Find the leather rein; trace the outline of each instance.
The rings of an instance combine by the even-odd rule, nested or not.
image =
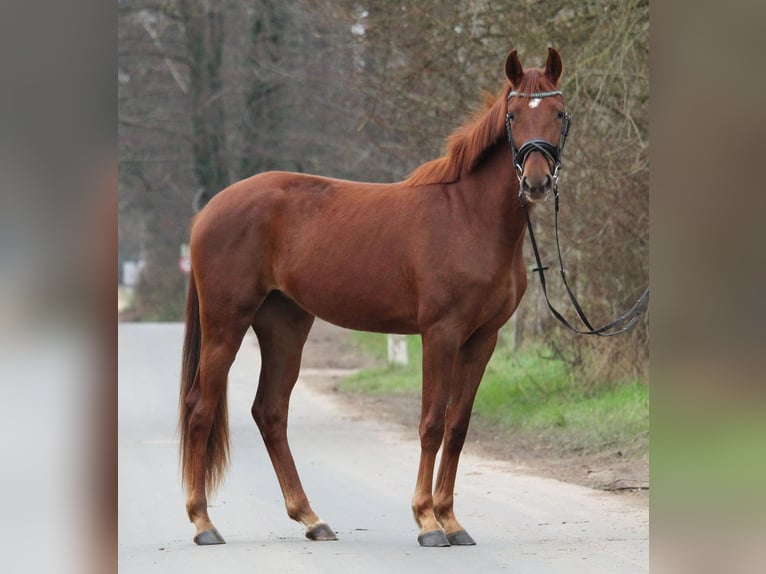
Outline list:
[[[537,267],[531,271],[538,273],[546,304],[553,316],[569,329],[578,334],[602,336],[612,336],[623,333],[632,328],[648,307],[649,287],[647,287],[632,307],[616,319],[598,328],[593,327],[569,285],[564,267],[559,238],[559,226],[558,222],[559,206],[558,182],[562,153],[569,130],[571,119],[568,113],[563,112],[559,115],[562,120],[562,130],[558,147],[543,139],[535,139],[527,141],[518,150],[514,145],[511,125],[512,115],[507,112],[505,121],[509,146],[512,150],[514,166],[519,182],[519,201],[524,211]],[[560,273],[569,298],[579,318],[585,326],[585,330],[575,327],[553,306],[548,295],[545,272],[550,267],[543,265],[534,233],[527,203],[521,189],[521,181],[524,165],[530,154],[536,151],[542,153],[552,166],[552,185],[555,202],[555,237]],[[508,100],[515,96],[534,98],[542,98],[562,95],[561,91],[538,92],[526,94],[512,90],[508,96]]]

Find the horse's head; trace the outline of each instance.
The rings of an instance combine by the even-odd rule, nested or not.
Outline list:
[[[569,124],[569,115],[565,112],[563,97],[557,87],[562,70],[561,56],[555,49],[549,48],[545,69],[523,69],[515,50],[508,55],[505,64],[506,75],[511,84],[508,96],[506,123],[508,136],[513,152],[513,159],[519,181],[521,200],[537,201],[544,200],[557,183],[561,155]]]

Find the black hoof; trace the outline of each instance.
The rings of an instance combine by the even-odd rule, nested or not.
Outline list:
[[[198,545],[210,545],[225,544],[225,541],[221,535],[215,527],[208,529],[201,532],[196,535],[193,540]]]
[[[337,540],[336,534],[334,532],[327,523],[320,523],[305,532],[305,537],[311,540],[322,541],[332,541]]]
[[[464,546],[472,545],[476,545],[476,543],[470,535],[464,530],[459,530],[446,535],[447,539],[451,545]]]
[[[423,533],[418,536],[418,541],[421,547],[448,547],[450,544],[445,534],[442,530],[436,530]]]

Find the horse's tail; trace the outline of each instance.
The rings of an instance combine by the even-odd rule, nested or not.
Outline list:
[[[193,455],[190,437],[190,419],[199,396],[198,390],[201,343],[201,332],[199,302],[193,271],[190,275],[186,309],[186,324],[183,348],[182,370],[179,400],[179,422],[181,467],[182,481],[188,493],[193,485]],[[229,432],[226,391],[225,387],[216,407],[213,422],[207,442],[205,462],[205,488],[207,493],[213,492],[222,479],[229,460]]]

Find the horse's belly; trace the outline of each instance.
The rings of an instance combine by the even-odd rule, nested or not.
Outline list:
[[[291,287],[285,289],[287,295],[303,308],[319,318],[342,327],[355,330],[407,334],[418,332],[417,317],[417,306],[412,294],[405,291],[397,291],[385,285],[377,285],[373,282],[362,284],[351,282],[339,283],[335,281],[324,282],[320,279],[316,278],[305,284],[299,281]]]

